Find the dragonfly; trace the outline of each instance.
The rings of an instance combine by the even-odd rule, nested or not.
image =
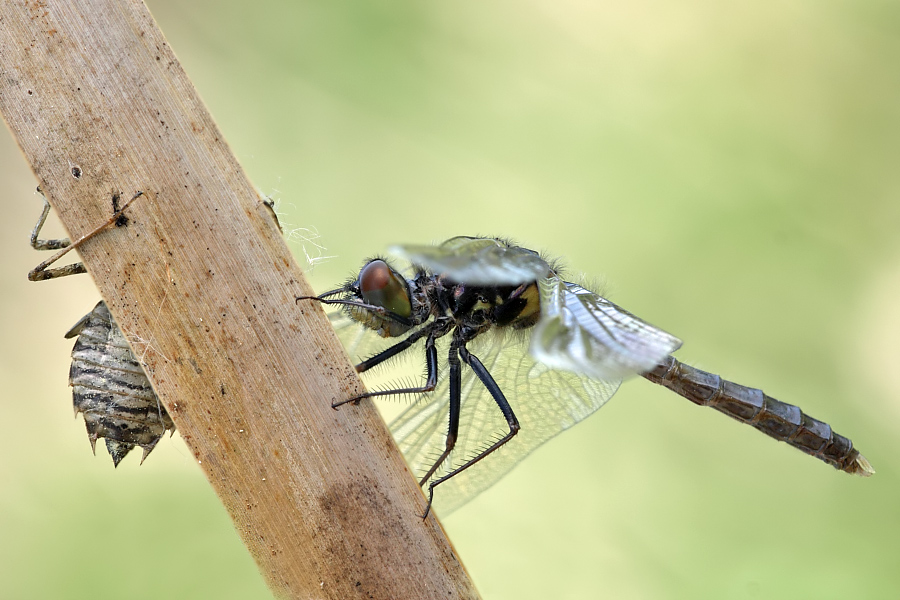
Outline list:
[[[335,407],[369,398],[412,395],[416,399],[389,427],[427,495],[426,518],[433,506],[442,515],[449,514],[495,483],[529,453],[559,433],[590,416],[615,394],[623,380],[639,375],[701,405],[714,408],[847,473],[868,476],[875,472],[849,439],[834,432],[829,425],[754,388],[739,385],[683,363],[671,356],[683,342],[581,285],[564,279],[556,261],[500,238],[458,236],[437,245],[392,246],[391,253],[410,263],[409,278],[385,258],[371,258],[344,285],[316,296],[297,297],[341,308],[330,315],[347,347],[369,357],[355,366],[362,374],[414,350],[425,353],[426,379],[419,385],[375,390],[331,403]],[[373,352],[371,341],[380,339],[384,348]]]

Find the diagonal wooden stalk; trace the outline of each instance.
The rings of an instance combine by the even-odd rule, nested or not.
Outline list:
[[[470,598],[478,596],[435,519],[420,520],[425,501],[383,423],[370,405],[334,412],[330,402],[360,393],[361,385],[318,305],[294,303],[294,297],[311,294],[270,213],[247,178],[143,3],[138,0],[0,0],[0,110],[51,203],[75,240],[112,215],[112,195],[145,194],[129,208],[129,225],[110,228],[78,248],[117,322],[127,334],[151,341],[149,350],[140,352],[152,384],[232,519],[274,593],[289,598]]]

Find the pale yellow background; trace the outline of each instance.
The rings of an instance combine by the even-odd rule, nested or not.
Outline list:
[[[149,1],[150,8],[256,186],[278,198],[286,225],[316,230],[326,251],[305,245],[312,256],[332,256],[312,272],[318,291],[333,285],[392,243],[426,242],[460,234],[500,234],[563,256],[570,270],[595,276],[615,302],[686,340],[679,358],[798,405],[855,440],[879,473],[869,480],[850,477],[710,410],[699,408],[643,380],[630,381],[600,413],[540,450],[502,482],[444,522],[484,598],[684,598],[697,599],[894,598],[900,593],[900,442],[900,3],[875,1],[639,2],[539,1],[459,2]],[[69,343],[61,335],[99,299],[88,276],[32,285],[24,276],[41,259],[26,243],[40,206],[33,177],[8,134],[0,134],[0,191],[4,205],[0,369],[0,586],[1,598],[266,598],[268,593],[220,505],[179,438],[163,441],[142,467],[132,455],[115,471],[103,448],[92,458],[81,419],[73,420],[67,379]]]

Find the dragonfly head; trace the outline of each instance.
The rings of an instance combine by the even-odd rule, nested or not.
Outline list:
[[[394,337],[402,335],[415,326],[420,324],[427,318],[428,306],[427,300],[420,293],[411,299],[409,282],[383,259],[376,258],[367,261],[356,278],[348,281],[342,286],[316,296],[297,296],[294,301],[314,300],[324,304],[342,306],[344,311],[350,318],[375,331],[383,337]]]

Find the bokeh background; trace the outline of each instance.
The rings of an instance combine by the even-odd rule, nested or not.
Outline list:
[[[603,2],[531,0],[439,3],[258,0],[149,1],[150,8],[256,186],[277,199],[299,260],[313,259],[312,282],[323,291],[394,242],[428,242],[459,234],[496,233],[563,256],[571,271],[593,275],[615,302],[686,340],[679,358],[798,405],[855,440],[879,473],[868,480],[844,475],[713,411],[699,408],[643,380],[630,381],[600,413],[539,450],[500,483],[443,522],[484,598],[894,598],[900,591],[900,130],[900,4],[876,0],[763,2]],[[31,172],[8,134],[0,136],[0,193],[4,198],[0,370],[0,598],[268,598],[268,592],[223,510],[177,435],[162,442],[143,466],[132,455],[115,471],[103,448],[92,458],[81,419],[73,420],[67,378],[70,344],[61,335],[100,299],[88,276],[32,285],[24,274],[41,259],[26,243],[40,206]]]

